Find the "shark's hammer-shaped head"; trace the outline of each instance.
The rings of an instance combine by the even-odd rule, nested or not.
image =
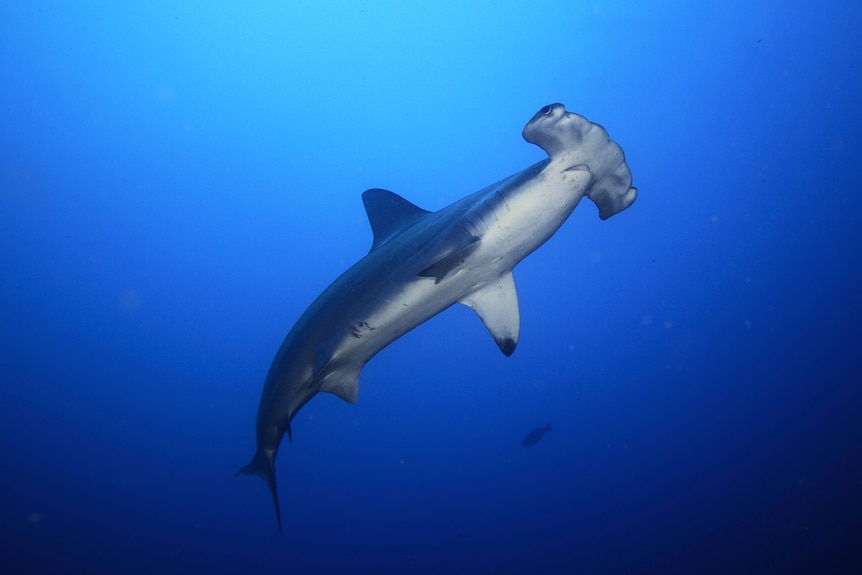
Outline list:
[[[564,105],[558,103],[545,106],[534,115],[524,128],[522,134],[525,140],[542,148],[551,157],[551,165],[557,165],[563,170],[587,170],[593,175],[586,195],[598,205],[600,218],[606,219],[630,206],[637,196],[636,188],[631,187],[632,179],[622,149],[610,139],[605,129],[581,116],[567,111]]]

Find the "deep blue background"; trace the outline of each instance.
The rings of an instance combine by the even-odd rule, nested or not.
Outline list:
[[[5,573],[644,573],[839,573],[862,569],[862,320],[858,181],[862,172],[862,10],[857,2],[187,2],[9,2],[0,4],[0,568]],[[312,299],[371,246],[359,193],[370,187],[386,187],[434,210],[544,157],[519,137],[522,126],[543,105],[557,101],[603,125],[624,149],[641,196],[630,209],[603,223],[586,200],[554,238],[515,269],[522,314],[521,342],[512,358],[504,358],[472,311],[454,307],[396,342],[366,366],[355,406],[322,393],[300,412],[277,460],[285,533],[279,536],[264,482],[232,476],[254,451],[254,418],[264,377],[281,340]],[[551,421],[555,430],[530,450],[519,445],[527,431]]]

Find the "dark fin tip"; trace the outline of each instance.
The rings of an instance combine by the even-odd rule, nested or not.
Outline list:
[[[499,341],[498,340],[498,345],[503,353],[507,357],[512,355],[515,349],[517,344],[515,340],[511,338],[505,338]]]

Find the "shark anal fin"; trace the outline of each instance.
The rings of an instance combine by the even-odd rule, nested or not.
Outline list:
[[[519,338],[520,324],[520,315],[517,294],[512,273],[509,271],[500,276],[497,282],[487,285],[463,298],[459,302],[474,310],[483,322],[501,350],[506,356],[510,356],[514,351]]]
[[[373,233],[372,251],[385,242],[397,233],[407,227],[419,218],[430,212],[416,206],[407,200],[396,194],[387,190],[375,188],[367,190],[361,195]]]

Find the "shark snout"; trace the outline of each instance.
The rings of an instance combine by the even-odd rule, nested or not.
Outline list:
[[[554,103],[541,108],[525,126],[525,132],[533,126],[534,129],[541,125],[545,129],[555,123],[566,114],[565,106],[560,103]]]
[[[553,157],[565,144],[562,134],[565,124],[569,123],[576,115],[566,112],[565,105],[558,103],[554,103],[541,108],[525,126],[521,134],[525,140],[540,147]]]

